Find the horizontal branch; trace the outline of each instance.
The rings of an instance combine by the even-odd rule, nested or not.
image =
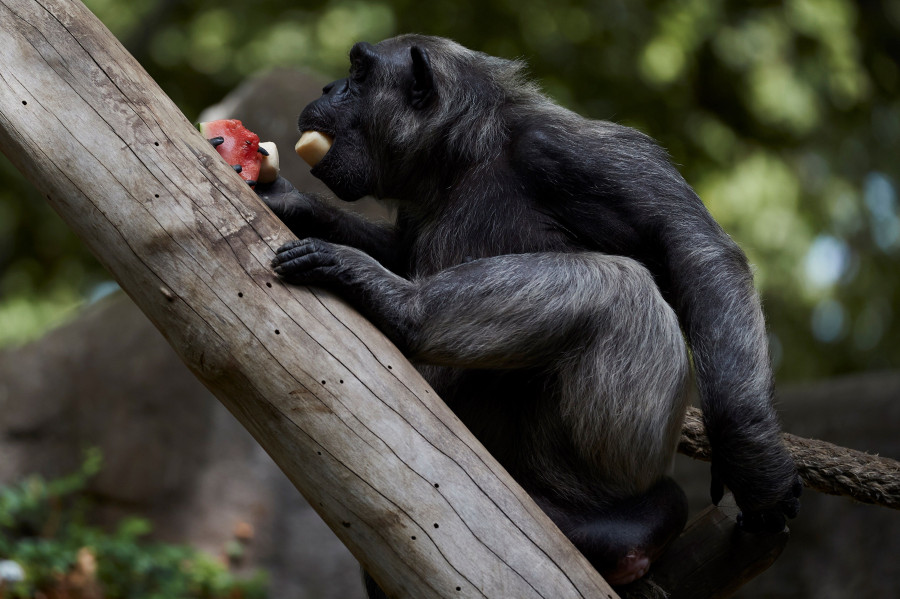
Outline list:
[[[866,453],[819,440],[806,438],[786,433],[784,437],[785,443],[796,464],[800,476],[806,486],[823,493],[848,496],[860,502],[900,509],[900,461]],[[686,418],[678,451],[690,457],[709,462],[711,451],[703,424],[700,410],[691,407]]]

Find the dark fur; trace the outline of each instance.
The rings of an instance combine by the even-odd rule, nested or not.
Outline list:
[[[350,300],[404,350],[463,421],[601,570],[615,572],[623,551],[636,547],[652,558],[684,524],[684,498],[664,476],[675,448],[683,414],[687,363],[681,328],[691,345],[713,452],[713,497],[718,500],[723,482],[734,492],[748,529],[779,529],[799,508],[796,471],[783,446],[771,401],[772,383],[763,316],[745,256],[714,220],[659,147],[643,133],[611,123],[587,120],[550,102],[522,76],[523,64],[476,53],[443,39],[404,35],[375,45],[357,44],[351,52],[351,76],[327,86],[323,97],[303,110],[299,126],[335,136],[333,148],[312,171],[345,201],[371,194],[397,202],[397,226],[377,226],[295,191],[283,180],[259,192],[301,240],[281,249],[275,260],[276,270],[289,281],[328,286]]]

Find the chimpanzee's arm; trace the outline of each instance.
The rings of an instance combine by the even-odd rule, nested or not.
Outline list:
[[[394,272],[400,269],[398,234],[393,226],[373,223],[358,215],[333,206],[318,196],[297,191],[286,179],[279,177],[274,183],[257,185],[256,192],[279,219],[300,239],[314,237],[357,248],[373,257],[386,268]]]
[[[679,237],[667,243],[666,262],[675,306],[692,348],[707,432],[713,449],[711,495],[716,504],[723,494],[723,483],[730,488],[743,512],[743,527],[752,530],[781,531],[785,518],[796,517],[801,489],[794,463],[783,444],[779,422],[772,404],[773,384],[764,318],[748,264],[742,252],[718,227],[698,225],[690,231],[683,230],[687,223],[681,223],[681,232],[671,226],[663,229],[665,235]]]

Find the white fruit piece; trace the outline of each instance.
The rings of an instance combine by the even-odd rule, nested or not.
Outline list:
[[[322,133],[314,131],[304,131],[295,146],[295,150],[300,157],[312,167],[316,166],[329,150],[333,142],[331,137]]]
[[[260,165],[260,170],[257,179],[258,183],[262,184],[269,183],[275,180],[279,173],[279,156],[277,147],[274,142],[261,142],[259,146],[263,155]]]

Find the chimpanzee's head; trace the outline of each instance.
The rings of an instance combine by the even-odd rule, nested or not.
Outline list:
[[[389,39],[374,45],[363,42],[355,44],[350,52],[350,75],[326,86],[321,97],[304,108],[298,122],[300,132],[317,131],[334,140],[332,146],[310,171],[342,199],[352,201],[366,195],[400,199],[411,190],[410,181],[416,180],[416,193],[422,193],[422,180],[438,185],[435,175],[495,157],[505,142],[507,131],[501,109],[523,94],[531,101],[542,99],[533,87],[521,78],[522,64],[471,51],[449,40],[416,35],[407,35]]]

